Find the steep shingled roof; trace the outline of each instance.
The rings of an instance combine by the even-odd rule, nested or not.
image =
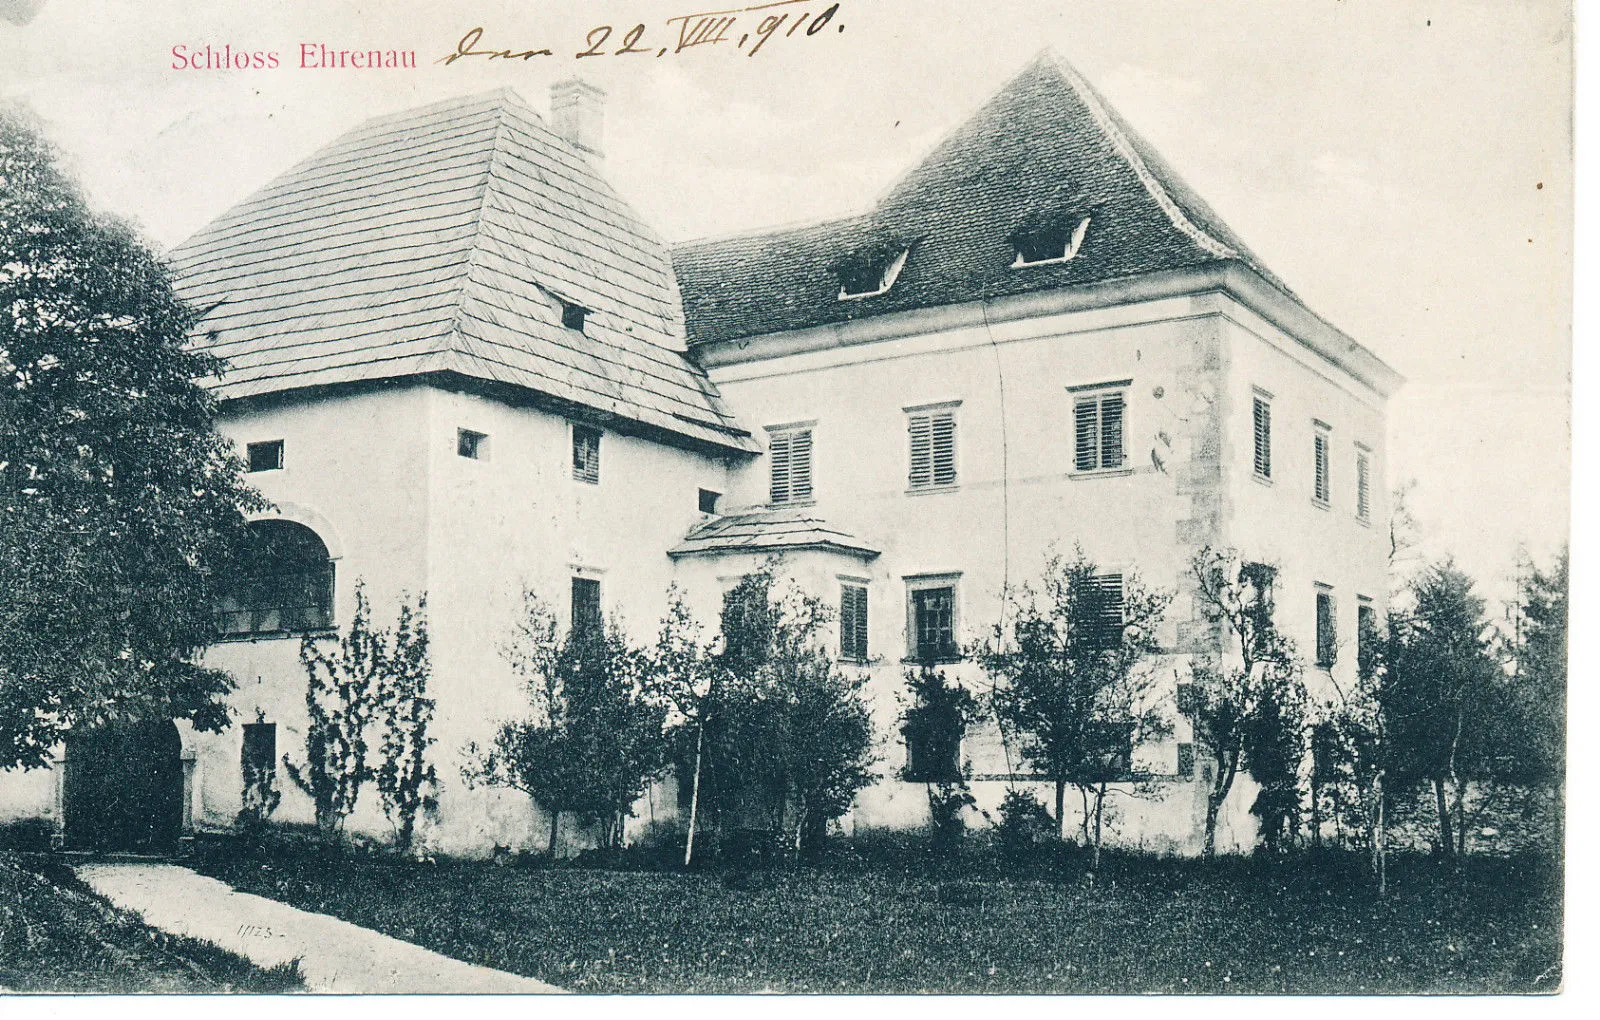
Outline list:
[[[172,256],[180,294],[203,312],[196,334],[198,344],[226,360],[230,368],[215,390],[226,399],[343,383],[441,373],[520,388],[715,445],[753,451],[760,449],[729,413],[703,371],[687,357],[678,293],[665,247],[585,159],[509,89],[380,117],[353,129],[244,200],[176,249]],[[562,326],[564,303],[588,310],[582,331]]]
[[[880,553],[860,540],[829,525],[806,508],[767,508],[709,518],[690,530],[683,542],[668,551],[668,555],[675,558],[694,555],[720,555],[736,553],[798,551],[804,549],[825,549],[867,559],[876,558]]]
[[[1131,130],[1079,73],[1051,52],[1035,60],[892,188],[873,210],[862,216],[770,233],[686,243],[673,250],[691,344],[791,330],[890,312],[1077,285],[1228,260],[1242,261],[1282,290],[1291,293],[1143,139]],[[1056,214],[1090,219],[1079,253],[1067,262],[1013,269],[1012,235],[1028,218]],[[839,301],[841,262],[864,250],[886,251],[908,246],[911,254],[888,293],[855,301]]]

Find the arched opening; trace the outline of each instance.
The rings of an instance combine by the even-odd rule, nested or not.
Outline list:
[[[159,853],[174,850],[182,832],[184,784],[181,738],[172,720],[110,723],[73,732],[66,741],[62,797],[66,843],[73,848],[109,851]]]
[[[232,585],[217,605],[216,620],[220,635],[235,636],[288,633],[327,628],[333,625],[334,569],[326,545],[316,533],[302,524],[285,520],[264,520],[250,523],[250,543],[236,566]]]

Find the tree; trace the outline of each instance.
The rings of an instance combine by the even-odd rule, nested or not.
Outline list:
[[[120,718],[184,718],[211,732],[226,726],[229,676],[197,665],[197,655],[214,637],[213,606],[246,533],[246,516],[265,504],[242,480],[242,466],[214,427],[215,403],[195,380],[218,374],[221,363],[184,345],[195,314],[174,295],[167,270],[129,228],[91,210],[33,121],[15,109],[0,108],[0,578],[0,767],[40,767],[68,730]]]
[[[1107,578],[1079,549],[1070,562],[1054,555],[1047,563],[1038,594],[1025,585],[1011,597],[1014,607],[1009,632],[998,625],[991,636],[976,649],[976,658],[996,684],[994,700],[1000,720],[1020,736],[1023,759],[1055,784],[1055,814],[1059,838],[1065,839],[1065,790],[1071,785],[1084,800],[1084,841],[1094,847],[1094,868],[1098,870],[1105,800],[1110,784],[1130,778],[1132,746],[1165,730],[1165,721],[1153,697],[1154,678],[1144,664],[1159,648],[1155,630],[1172,596],[1146,589],[1135,576]]]
[[[426,596],[419,597],[414,604],[403,599],[394,631],[388,635],[382,650],[382,669],[378,672],[375,714],[382,727],[378,765],[372,774],[387,816],[395,827],[398,847],[405,852],[413,847],[418,813],[436,806],[437,777],[435,767],[428,761],[427,750],[435,741],[427,732],[437,706],[427,693],[431,669]]]
[[[374,625],[364,585],[358,581],[355,587],[354,608],[349,625],[331,650],[324,649],[327,639],[309,634],[302,637],[299,654],[308,679],[305,697],[308,720],[304,745],[305,765],[296,765],[286,753],[282,759],[290,779],[313,800],[316,825],[325,833],[338,834],[357,805],[361,789],[373,774],[368,758],[367,729],[377,710],[379,681],[385,669],[385,633]]]
[[[1566,695],[1568,671],[1568,552],[1563,548],[1547,573],[1533,567],[1522,589],[1520,638],[1516,650],[1516,690],[1517,714],[1523,722],[1523,744],[1528,770],[1542,780],[1561,786],[1565,772]]]
[[[664,708],[644,695],[644,658],[626,644],[617,625],[575,629],[562,638],[554,613],[532,590],[524,592],[524,611],[504,655],[522,681],[532,711],[529,718],[502,723],[490,749],[469,748],[468,781],[509,787],[527,793],[550,817],[549,854],[557,854],[561,815],[569,813],[602,823],[604,846],[620,845],[625,817],[664,764]]]
[[[1383,709],[1392,747],[1392,767],[1402,779],[1432,785],[1438,825],[1437,852],[1445,856],[1466,851],[1463,821],[1467,781],[1494,773],[1501,755],[1497,736],[1502,736],[1503,676],[1491,653],[1484,601],[1476,594],[1472,580],[1447,560],[1429,565],[1411,583],[1413,609],[1390,614],[1384,660],[1390,673]]]
[[[694,617],[677,588],[673,586],[668,593],[668,609],[662,620],[647,679],[647,689],[657,702],[665,705],[678,716],[668,721],[669,728],[680,733],[687,731],[693,734],[690,808],[686,834],[684,867],[692,864],[701,811],[701,787],[705,772],[707,720],[714,711],[720,668]]]
[[[1197,604],[1209,619],[1222,627],[1227,645],[1214,659],[1199,658],[1190,665],[1192,684],[1180,691],[1179,708],[1191,721],[1194,739],[1215,763],[1207,798],[1203,848],[1206,857],[1214,857],[1217,816],[1241,770],[1249,771],[1266,792],[1294,782],[1289,773],[1293,731],[1303,731],[1304,688],[1293,644],[1277,630],[1273,617],[1273,568],[1267,564],[1241,561],[1236,551],[1207,547],[1198,551],[1190,564]],[[1265,825],[1275,820],[1270,813],[1283,808],[1270,802],[1258,805]]]

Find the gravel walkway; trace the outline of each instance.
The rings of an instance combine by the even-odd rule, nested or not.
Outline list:
[[[324,993],[431,993],[520,994],[560,992],[558,988],[533,979],[459,961],[326,915],[312,913],[254,895],[238,892],[221,882],[177,865],[161,863],[102,863],[77,866],[78,877],[114,904],[140,914],[148,925],[171,933],[202,939],[242,955],[265,968],[299,957],[307,991]]]

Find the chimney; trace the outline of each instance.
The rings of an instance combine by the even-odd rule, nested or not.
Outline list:
[[[604,91],[578,77],[555,83],[551,90],[551,110],[554,129],[561,137],[585,154],[597,160],[602,157],[602,132]]]

